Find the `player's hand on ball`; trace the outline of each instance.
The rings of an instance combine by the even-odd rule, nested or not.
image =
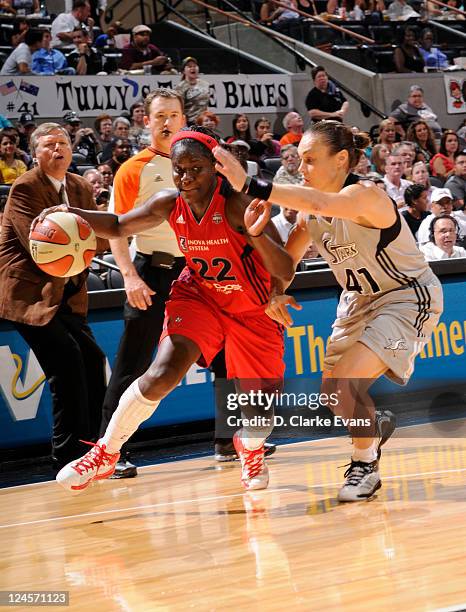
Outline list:
[[[138,276],[131,276],[125,278],[124,284],[129,304],[133,307],[142,310],[146,310],[152,304],[152,300],[151,296],[156,293]]]
[[[301,310],[302,306],[296,302],[293,296],[284,294],[275,296],[270,299],[269,304],[266,310],[266,314],[271,318],[286,327],[289,327],[294,323],[288,311],[288,305],[296,310]]]
[[[30,233],[32,233],[37,223],[41,222],[50,214],[56,212],[68,212],[68,206],[64,204],[44,209],[32,222],[31,225]]]
[[[244,219],[246,229],[249,235],[254,236],[261,235],[270,219],[271,204],[265,200],[253,199],[245,210]]]

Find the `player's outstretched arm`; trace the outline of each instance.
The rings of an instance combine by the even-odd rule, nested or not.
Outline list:
[[[351,185],[343,189],[338,193],[326,193],[308,186],[273,184],[268,181],[248,177],[246,173],[236,158],[223,148],[217,147],[212,151],[217,160],[216,169],[227,178],[235,190],[242,191],[250,196],[265,199],[282,207],[304,212],[310,214],[347,219],[368,227],[381,228],[390,227],[395,221],[396,217],[391,201],[383,191],[375,187],[367,187],[360,185]]]

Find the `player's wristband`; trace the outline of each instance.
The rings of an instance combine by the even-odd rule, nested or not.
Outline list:
[[[248,176],[242,190],[243,192],[252,197],[257,198],[264,200],[268,200],[272,190],[273,184],[267,181],[253,177]]]

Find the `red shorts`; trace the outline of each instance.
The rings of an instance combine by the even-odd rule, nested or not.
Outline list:
[[[284,349],[283,335],[281,326],[271,319],[261,310],[245,313],[226,313],[210,300],[206,298],[195,285],[176,280],[172,286],[169,300],[166,304],[164,326],[160,342],[167,336],[174,335],[184,336],[196,343],[202,354],[201,365],[208,366],[216,355],[225,347],[226,363],[228,378],[257,379],[283,379],[285,367],[283,359]]]

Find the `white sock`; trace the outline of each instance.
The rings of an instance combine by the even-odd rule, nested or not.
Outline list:
[[[258,432],[249,432],[243,427],[240,433],[240,438],[242,442],[244,447],[248,450],[256,450],[260,448],[263,444],[266,438],[267,437],[256,437]]]
[[[106,446],[107,452],[112,453],[118,452],[122,446],[138,428],[141,423],[151,416],[161,401],[153,401],[148,399],[143,396],[139,388],[138,379],[131,384],[126,390],[121,397],[117,408],[112,416],[105,433],[101,440]]]
[[[360,461],[368,463],[372,462],[377,459],[377,447],[375,439],[372,444],[368,448],[364,449],[360,449],[355,446],[352,455],[352,459],[355,461]]]

